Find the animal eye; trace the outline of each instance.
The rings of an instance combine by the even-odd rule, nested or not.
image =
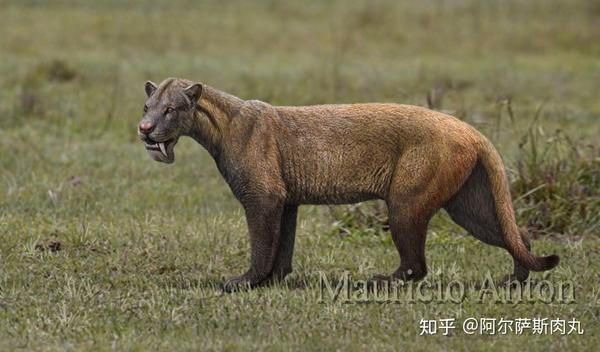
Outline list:
[[[172,113],[175,109],[171,107],[167,107],[165,111],[165,115],[166,114]]]
[[[145,112],[149,111],[148,110],[148,106],[146,105],[144,105],[143,110]]]

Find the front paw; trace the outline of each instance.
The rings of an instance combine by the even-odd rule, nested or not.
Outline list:
[[[268,275],[258,274],[254,271],[249,271],[245,273],[245,274],[231,278],[224,283],[223,287],[223,291],[227,292],[231,292],[243,290],[247,290],[255,287],[263,283]]]
[[[251,288],[252,286],[246,275],[243,275],[239,276],[233,277],[229,279],[224,283],[222,288],[224,292],[228,292],[228,293],[242,290],[246,289],[246,290]]]

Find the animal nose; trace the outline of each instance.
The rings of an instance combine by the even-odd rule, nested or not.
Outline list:
[[[155,124],[151,122],[144,121],[139,124],[139,131],[144,134],[149,134],[154,130],[155,126]]]

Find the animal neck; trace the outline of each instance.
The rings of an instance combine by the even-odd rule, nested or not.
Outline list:
[[[192,136],[196,141],[205,147],[214,158],[217,158],[221,151],[223,136],[232,117],[235,116],[243,104],[244,100],[206,85],[203,85],[202,93],[201,97],[196,106],[196,118],[195,125],[193,129]]]

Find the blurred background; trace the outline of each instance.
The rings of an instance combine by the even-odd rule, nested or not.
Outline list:
[[[83,339],[89,331],[100,331],[99,341],[110,340],[120,323],[132,334],[140,333],[129,325],[124,291],[136,296],[175,285],[172,278],[181,278],[194,288],[218,284],[223,276],[243,271],[248,259],[243,214],[207,153],[189,138],[177,144],[177,162],[169,166],[151,161],[135,134],[145,99],[143,88],[145,80],[159,81],[172,76],[198,81],[246,99],[259,99],[276,105],[370,102],[392,102],[420,105],[447,112],[475,126],[493,141],[506,161],[519,223],[536,236],[576,239],[597,237],[600,230],[600,2],[591,0],[301,1],[252,1],[0,0],[0,238],[0,283],[11,283],[12,293],[0,290],[0,303],[13,302],[16,308],[0,326],[9,347],[28,336]],[[385,210],[375,203],[349,207],[304,207],[301,216],[296,281],[307,280],[314,268],[349,268],[360,276],[376,268],[394,268],[397,258],[386,230]],[[509,268],[510,261],[489,261],[486,248],[469,258],[457,257],[447,250],[479,245],[453,240],[465,233],[442,215],[433,220],[430,244],[438,258],[456,259],[469,277],[469,268]],[[107,298],[84,315],[85,300],[69,292],[68,276],[78,284],[79,276],[92,277]],[[161,334],[161,321],[173,321],[167,300],[163,310],[145,309],[134,321],[148,328],[148,342]],[[219,322],[223,305],[214,305],[214,315],[181,320],[186,327],[199,326],[207,338]],[[74,310],[56,311],[44,302],[75,302]],[[255,337],[269,329],[259,323],[241,330]],[[345,252],[330,263],[331,252],[341,246]],[[388,336],[381,326],[365,336]],[[593,261],[597,248],[578,257]],[[343,310],[326,318],[346,321]],[[356,260],[358,256],[377,259],[368,265]],[[553,253],[562,250],[563,245],[547,244]],[[294,336],[282,334],[281,341],[297,341]],[[59,256],[40,256],[39,252],[59,252]],[[174,301],[190,299],[187,292]],[[236,329],[228,333],[242,340]]]
[[[543,118],[563,128],[572,129],[588,137],[596,136],[599,124],[595,120],[600,109],[598,96],[600,36],[600,6],[595,0],[493,1],[456,0],[442,1],[314,1],[292,2],[268,1],[57,1],[3,1],[1,5],[1,112],[3,129],[26,123],[31,119],[68,128],[78,133],[97,133],[103,128],[124,138],[134,138],[131,128],[138,118],[143,97],[140,92],[145,79],[159,80],[174,76],[200,81],[247,99],[256,98],[275,104],[297,105],[342,102],[384,101],[427,105],[427,95],[431,93],[433,107],[447,110],[472,123],[496,128],[498,118],[510,100],[517,122],[528,120],[543,103]]]
[[[516,197],[542,186],[542,192],[531,193],[547,200],[553,196],[553,188],[541,184],[563,182],[554,188],[562,192],[561,198],[587,194],[590,184],[580,185],[579,160],[592,149],[591,160],[597,158],[600,106],[600,5],[596,0],[492,1],[457,0],[445,1],[314,1],[292,2],[268,1],[4,1],[0,1],[0,115],[2,166],[6,178],[28,190],[37,184],[32,175],[44,175],[48,183],[39,187],[51,189],[68,177],[88,174],[97,186],[112,192],[119,186],[106,184],[96,165],[111,166],[125,164],[156,172],[160,175],[184,172],[177,179],[190,179],[193,188],[197,177],[211,177],[212,162],[189,141],[177,147],[191,154],[178,153],[182,165],[199,163],[203,168],[190,168],[190,172],[148,163],[135,133],[144,101],[143,84],[147,79],[157,82],[172,76],[199,81],[246,99],[258,99],[277,105],[366,102],[394,102],[420,105],[448,112],[480,129],[496,144],[512,170]],[[530,210],[522,218],[532,221]],[[138,182],[152,182],[143,177]]]

